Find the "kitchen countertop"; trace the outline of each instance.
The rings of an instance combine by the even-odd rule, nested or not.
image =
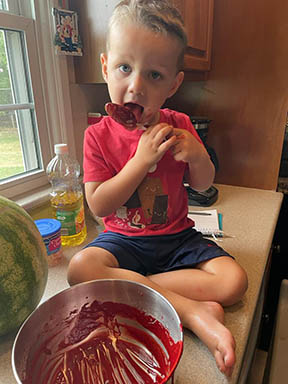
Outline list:
[[[235,337],[237,361],[232,377],[228,379],[217,369],[214,359],[204,344],[190,331],[184,330],[184,349],[182,357],[175,374],[174,384],[210,384],[241,383],[240,377],[247,364],[246,353],[254,326],[255,315],[261,292],[261,288],[273,237],[282,201],[282,194],[278,192],[223,185],[215,185],[219,191],[218,200],[209,209],[216,209],[223,214],[223,228],[226,233],[232,236],[223,239],[220,245],[237,259],[247,272],[249,281],[249,287],[242,301],[235,305],[225,308],[225,323]],[[68,287],[66,276],[67,266],[70,259],[83,245],[73,248],[65,248],[63,261],[57,266],[49,269],[48,283],[43,297],[42,302],[58,292]],[[15,384],[11,366],[11,351],[15,334],[0,338],[0,384]],[[84,244],[92,240],[101,229],[88,215],[87,219],[88,235]],[[192,207],[196,210],[204,208]]]

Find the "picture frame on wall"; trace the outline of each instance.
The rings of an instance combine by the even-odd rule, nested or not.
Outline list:
[[[53,12],[55,25],[55,33],[54,44],[56,48],[56,53],[61,55],[65,55],[82,56],[83,54],[82,48],[82,44],[78,29],[78,17],[77,12],[68,10],[53,8]]]

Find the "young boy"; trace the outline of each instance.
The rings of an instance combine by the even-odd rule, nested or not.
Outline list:
[[[229,254],[192,228],[194,224],[187,216],[187,195],[183,183],[184,176],[194,190],[205,190],[212,184],[214,177],[214,167],[188,116],[168,109],[160,109],[164,102],[176,92],[183,80],[184,74],[181,69],[186,43],[186,37],[180,14],[165,0],[124,0],[119,3],[111,17],[107,39],[107,52],[101,55],[102,70],[112,102],[122,105],[131,105],[141,110],[139,124],[149,128],[129,130],[108,116],[86,130],[84,146],[84,179],[87,202],[92,212],[97,216],[104,217],[106,230],[84,249],[72,258],[68,271],[68,282],[74,284],[88,280],[109,278],[126,279],[142,283],[158,291],[172,303],[179,315],[184,326],[194,332],[210,349],[221,372],[231,375],[235,361],[235,342],[230,332],[224,325],[224,312],[222,306],[231,305],[240,300],[247,288],[247,277],[244,271]]]

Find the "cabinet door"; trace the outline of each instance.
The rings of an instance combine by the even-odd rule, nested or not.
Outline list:
[[[74,61],[75,77],[76,83],[103,83],[104,81],[102,75],[100,60],[100,54],[105,51],[107,24],[110,17],[116,4],[120,1],[118,0],[103,0],[99,1],[93,0],[70,0],[70,8],[78,13],[79,31],[83,45],[83,57],[74,57]]]
[[[75,79],[77,83],[103,83],[100,61],[100,54],[105,51],[105,45],[107,26],[109,18],[119,0],[103,0],[99,1],[93,0],[70,0],[70,7],[78,13],[79,30],[83,45],[83,57],[74,57]],[[212,35],[213,14],[214,0],[173,0],[174,4],[177,6],[183,17],[187,31],[188,39],[188,47],[184,62],[184,69],[187,71],[197,70],[198,71],[208,71],[210,68],[210,59]]]
[[[188,45],[184,63],[184,69],[187,70],[208,71],[210,68],[213,22],[214,0],[173,0],[174,4],[177,6],[183,17],[188,37]]]

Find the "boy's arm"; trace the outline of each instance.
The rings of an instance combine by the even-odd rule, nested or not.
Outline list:
[[[102,217],[110,215],[121,206],[124,205],[133,194],[148,172],[151,167],[159,161],[167,150],[174,145],[177,137],[171,136],[168,140],[163,139],[172,132],[174,128],[164,123],[162,123],[148,129],[141,135],[135,155],[128,161],[118,174],[103,182],[87,182],[85,185],[85,192],[87,201],[90,209],[97,216]]]
[[[214,181],[215,173],[215,168],[203,144],[198,141],[189,131],[181,129],[175,128],[173,133],[177,135],[177,139],[173,149],[174,158],[178,161],[183,161],[188,163],[189,169],[185,175],[186,179],[190,186],[192,188],[199,191],[203,191],[209,188]]]
[[[121,206],[126,203],[144,178],[148,171],[149,167],[145,166],[144,162],[139,162],[137,158],[133,157],[126,164],[119,173],[110,179],[103,182],[87,182],[85,185],[85,193],[88,205],[92,212],[97,216],[102,217],[107,216],[118,209]]]
[[[188,162],[189,168],[189,172],[187,172],[188,180],[189,184],[191,188],[197,191],[204,191],[208,189],[212,184],[214,180],[215,174],[215,168],[211,160],[209,155],[203,146],[203,153],[195,160]]]

